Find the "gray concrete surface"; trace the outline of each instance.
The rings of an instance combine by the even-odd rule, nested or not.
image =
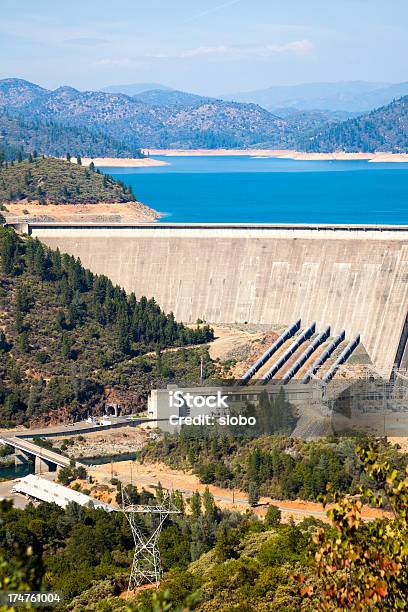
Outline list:
[[[80,421],[73,423],[61,423],[57,425],[48,425],[43,427],[25,428],[21,427],[13,430],[3,430],[4,435],[9,436],[14,436],[23,439],[27,439],[69,436],[90,433],[123,427],[132,426],[137,426],[141,423],[146,422],[146,419],[137,418],[130,418],[131,414],[121,417],[110,417],[111,424],[105,425],[93,425],[86,421]]]
[[[318,329],[330,324],[334,333],[345,327],[348,339],[360,333],[362,342],[379,373],[389,377],[399,349],[408,309],[408,226],[287,226],[206,224],[188,225],[166,224],[103,226],[33,224],[28,228],[30,233],[51,247],[78,256],[84,265],[95,272],[105,274],[118,284],[140,296],[154,297],[166,311],[173,311],[179,320],[193,323],[198,317],[213,323],[239,323],[288,324],[300,317],[304,326],[316,319]]]
[[[24,455],[33,455],[36,459],[36,473],[39,471],[45,472],[49,471],[50,464],[60,467],[70,467],[70,460],[69,458],[50,449],[42,447],[28,440],[6,435],[0,435],[0,442],[14,447],[17,453],[19,462],[21,463],[22,451]],[[76,465],[78,466],[85,465],[76,460]]]

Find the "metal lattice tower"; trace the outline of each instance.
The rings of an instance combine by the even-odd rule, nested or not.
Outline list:
[[[160,557],[158,546],[158,539],[165,521],[168,516],[174,514],[180,514],[180,512],[172,502],[170,494],[164,503],[160,505],[144,505],[132,504],[124,487],[122,487],[122,509],[130,525],[135,543],[135,549],[128,587],[128,593],[140,586],[146,584],[150,584],[155,585],[158,589],[162,571]],[[152,530],[150,534],[145,535],[137,519],[139,514],[148,514],[152,516]]]

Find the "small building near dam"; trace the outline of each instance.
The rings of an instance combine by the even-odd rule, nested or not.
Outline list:
[[[184,387],[170,384],[164,389],[152,389],[148,401],[148,416],[150,420],[147,426],[169,432],[176,432],[180,430],[181,425],[204,425],[209,424],[207,417],[213,417],[217,418],[240,413],[249,403],[255,406],[259,404],[261,393],[266,394],[271,398],[276,398],[282,391],[282,385],[254,385],[249,387],[237,386],[216,386]],[[285,400],[294,406],[301,406],[305,403],[309,404],[320,403],[322,398],[322,390],[320,385],[295,383],[285,386]],[[194,417],[203,417],[197,420],[193,421]]]
[[[30,474],[14,482],[12,491],[42,502],[54,503],[65,509],[72,502],[82,506],[92,507],[96,509],[102,509],[109,512],[116,511],[116,508],[106,503],[100,501],[87,495],[34,474]]]

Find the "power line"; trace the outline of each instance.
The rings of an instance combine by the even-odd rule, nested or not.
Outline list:
[[[169,515],[180,514],[180,510],[172,503],[170,494],[164,504],[158,505],[147,505],[133,504],[126,489],[122,485],[121,489],[122,499],[122,509],[130,525],[135,544],[135,548],[131,571],[129,579],[128,590],[128,594],[144,584],[151,584],[158,588],[162,574],[162,570],[159,550],[158,545],[158,540],[164,523]],[[152,516],[152,529],[150,533],[146,535],[143,531],[138,521],[138,517],[142,514],[147,514]]]

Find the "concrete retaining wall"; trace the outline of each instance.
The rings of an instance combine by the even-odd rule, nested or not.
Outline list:
[[[401,356],[401,338],[408,309],[408,228],[354,228],[239,226],[187,226],[165,225],[124,227],[48,226],[43,224],[30,226],[30,233],[48,245],[79,257],[84,265],[95,272],[105,274],[128,291],[154,298],[167,311],[173,310],[178,320],[189,322],[201,318],[211,322],[289,324],[301,316],[303,326],[316,319],[318,328],[331,324],[333,334],[344,327],[349,338],[360,332],[362,341],[378,371],[385,376],[389,376],[399,350]]]

